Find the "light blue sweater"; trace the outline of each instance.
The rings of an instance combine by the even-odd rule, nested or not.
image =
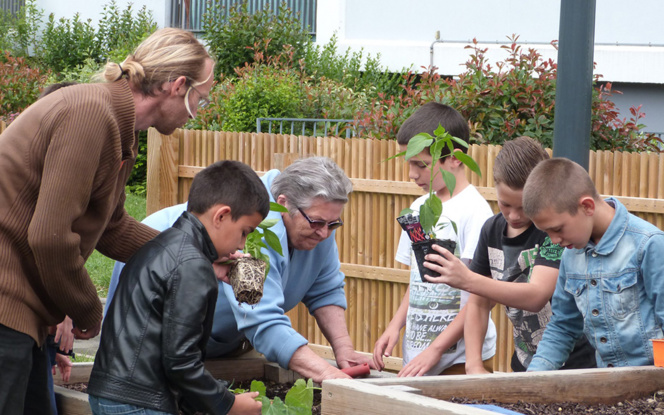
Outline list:
[[[307,340],[294,330],[285,314],[299,303],[303,302],[311,314],[320,307],[334,305],[346,309],[346,301],[344,289],[344,275],[340,271],[340,262],[334,233],[310,251],[289,250],[285,226],[279,212],[270,212],[267,218],[276,218],[280,221],[270,229],[279,237],[283,250],[284,257],[270,249],[265,251],[270,256],[270,270],[266,279],[263,298],[257,305],[238,304],[230,286],[226,284],[220,284],[212,333],[207,349],[207,357],[221,357],[237,350],[245,336],[258,352],[264,354],[269,361],[277,361],[282,368],[287,368],[292,356],[300,346],[307,344]],[[181,204],[158,211],[144,220],[146,224],[160,230],[170,227],[186,208],[186,204]],[[114,270],[109,291],[108,303],[110,303],[122,266],[118,264]],[[261,179],[269,191],[273,180],[281,173],[277,170],[270,170]],[[270,193],[270,200],[274,202],[274,197]]]

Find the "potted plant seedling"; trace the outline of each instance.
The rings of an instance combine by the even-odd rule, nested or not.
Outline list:
[[[269,256],[261,251],[261,248],[271,248],[281,255],[283,255],[281,245],[278,237],[274,232],[268,229],[277,223],[279,219],[265,219],[247,236],[243,252],[252,256],[237,259],[231,266],[229,273],[229,279],[235,296],[239,303],[246,303],[252,305],[256,304],[262,298],[264,282],[269,270]],[[270,202],[270,211],[287,212],[286,207],[274,202]]]
[[[436,244],[442,246],[451,252],[455,252],[456,242],[452,240],[441,240],[436,238],[436,232],[444,227],[448,223],[438,224],[443,212],[443,203],[435,194],[433,183],[437,175],[441,175],[447,188],[452,196],[457,181],[453,174],[441,168],[439,163],[443,158],[443,150],[448,149],[451,155],[460,161],[472,171],[481,176],[481,172],[479,167],[472,157],[465,153],[455,150],[454,142],[468,149],[468,144],[463,140],[448,133],[440,124],[433,134],[421,133],[409,140],[406,150],[390,158],[405,156],[406,161],[416,157],[428,147],[432,160],[428,167],[430,171],[429,196],[420,208],[419,215],[409,208],[403,210],[397,220],[410,237],[421,277],[423,282],[427,282],[424,275],[438,276],[439,274],[423,266],[424,258],[428,253],[433,252],[431,245]],[[455,222],[450,220],[450,224],[457,234],[457,226]]]

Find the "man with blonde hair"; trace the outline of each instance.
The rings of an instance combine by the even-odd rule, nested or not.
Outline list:
[[[615,198],[601,199],[588,173],[578,164],[563,158],[555,158],[539,163],[528,178],[523,191],[524,212],[538,228],[546,232],[554,243],[566,248],[561,260],[558,278],[552,301],[552,316],[527,371],[552,370],[558,369],[568,357],[576,340],[584,335],[596,349],[597,367],[653,365],[653,352],[650,339],[663,338],[662,325],[664,321],[664,264],[660,257],[664,249],[664,233],[652,224],[632,214]]]
[[[51,414],[47,382],[48,357],[43,347],[48,327],[57,324],[67,315],[73,320],[75,337],[85,339],[96,336],[100,330],[102,307],[84,264],[95,248],[113,259],[125,261],[144,243],[156,236],[158,232],[132,219],[124,209],[124,189],[135,161],[138,145],[137,132],[153,126],[162,134],[169,134],[195,116],[196,108],[205,103],[213,82],[213,60],[192,34],[178,29],[162,29],[151,35],[121,63],[109,63],[103,74],[106,83],[76,85],[60,89],[39,100],[23,112],[0,137],[0,298],[0,414]]]

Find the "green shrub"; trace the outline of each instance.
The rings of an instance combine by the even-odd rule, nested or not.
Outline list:
[[[337,44],[338,40],[336,33],[326,45],[322,46],[311,43],[307,45],[301,66],[303,71],[317,81],[329,79],[339,82],[349,89],[362,92],[373,99],[380,93],[388,96],[401,94],[405,80],[404,75],[409,71],[405,69],[397,73],[391,73],[380,64],[380,55],[373,57],[369,55],[363,60],[363,50],[353,52],[349,47],[343,55],[339,54]]]
[[[145,196],[146,192],[147,166],[147,131],[140,131],[138,136],[139,138],[139,143],[137,157],[129,179],[127,183],[127,191],[128,191],[136,195]]]
[[[45,27],[40,56],[46,66],[55,71],[56,81],[82,79],[77,73],[82,72],[85,78],[89,78],[89,68],[100,69],[106,61],[121,62],[133,51],[138,44],[157,28],[151,14],[144,5],[134,16],[131,3],[123,10],[119,9],[114,0],[104,7],[97,29],[92,25],[92,20],[82,21],[78,13],[74,15],[74,19],[62,18],[56,21],[52,13]]]
[[[512,36],[510,45],[501,46],[508,52],[508,57],[492,67],[485,57],[486,49],[478,48],[476,39],[468,47],[472,52],[466,64],[466,71],[456,79],[451,78],[445,79],[434,73],[426,71],[419,75],[411,73],[407,76],[403,95],[376,98],[366,111],[356,116],[356,121],[374,137],[381,139],[394,139],[401,124],[421,105],[432,100],[447,104],[458,110],[469,122],[472,138],[479,143],[501,144],[505,141],[524,135],[537,139],[547,147],[552,147],[554,119],[556,80],[556,64],[551,60],[544,60],[534,48],[524,52],[517,42],[518,36]],[[653,135],[639,132],[644,126],[638,122],[643,116],[639,108],[631,108],[631,119],[620,119],[614,103],[610,101],[610,85],[600,86],[594,91],[592,107],[591,149],[634,151],[652,150],[658,151],[658,140]]]
[[[253,64],[237,69],[237,78],[223,78],[212,90],[210,96],[211,105],[199,110],[196,119],[189,122],[187,128],[197,129],[256,132],[256,118],[263,117],[286,118],[333,118],[352,119],[354,114],[366,107],[369,101],[365,93],[353,91],[337,81],[324,78],[317,81],[295,67],[290,54],[265,59],[263,53],[256,53]]]
[[[14,56],[21,56],[28,57],[31,49],[39,46],[38,35],[43,16],[43,11],[36,6],[36,0],[26,0],[25,5],[21,7],[15,16],[8,11],[0,10],[0,50],[4,51],[8,51]]]
[[[250,15],[246,2],[227,10],[218,3],[214,1],[204,17],[203,28],[204,32],[203,37],[217,63],[215,67],[215,76],[222,74],[227,77],[233,77],[235,69],[253,61],[255,51],[264,51],[265,58],[286,54],[284,47],[290,44],[293,55],[293,59],[298,60],[302,57],[306,45],[311,42],[309,35],[303,30],[297,16],[287,7],[285,3],[281,3],[275,14],[270,8],[269,3],[255,13]]]
[[[144,5],[134,16],[131,2],[124,10],[120,10],[114,0],[112,0],[109,4],[104,6],[101,19],[98,26],[97,39],[101,53],[102,61],[122,62],[137,47],[140,42],[146,38],[157,29],[157,25],[153,18],[152,14]]]
[[[7,116],[7,121],[11,121],[9,116],[15,113],[19,113],[35,101],[39,96],[42,87],[48,77],[48,74],[35,65],[29,63],[27,59],[23,57],[14,57],[6,50],[0,57],[0,116]]]
[[[239,69],[237,78],[224,78],[211,94],[211,106],[201,111],[198,117],[200,124],[192,123],[189,127],[229,131],[244,131],[251,132],[256,131],[256,118],[263,117],[302,117],[299,110],[301,95],[300,80],[295,72],[283,70],[278,66],[256,64]]]
[[[80,16],[77,12],[72,19],[62,18],[56,21],[53,14],[50,15],[44,31],[43,40],[43,48],[41,57],[45,65],[53,70],[57,75],[65,71],[76,68],[88,59],[99,60],[101,55],[96,38],[96,33],[90,19],[84,21],[80,20]]]

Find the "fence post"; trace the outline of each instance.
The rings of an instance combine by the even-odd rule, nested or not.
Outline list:
[[[177,197],[179,154],[179,138],[176,134],[168,136],[160,134],[155,128],[149,128],[148,134],[147,175],[147,187],[146,210],[148,215],[161,209],[178,203]]]

